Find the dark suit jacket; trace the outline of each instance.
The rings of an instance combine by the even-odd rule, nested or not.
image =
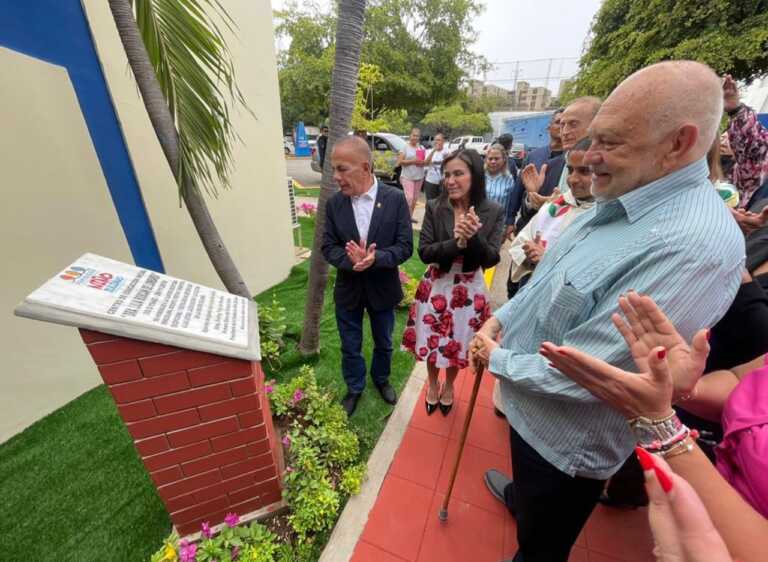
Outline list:
[[[539,190],[539,194],[546,196],[551,195],[559,183],[562,172],[565,165],[565,154],[550,159],[545,162],[547,165],[544,182]],[[533,209],[526,204],[524,197],[520,208],[520,214],[516,224],[516,229],[519,233],[538,211],[538,209]]]
[[[468,241],[467,248],[460,250],[453,235],[454,225],[454,209],[445,194],[437,198],[427,202],[425,215],[421,232],[418,252],[422,261],[428,264],[437,263],[441,271],[449,271],[453,261],[459,256],[463,256],[462,270],[466,272],[475,271],[478,267],[487,268],[495,266],[500,260],[499,251],[504,231],[504,211],[499,204],[489,200],[484,201],[474,209],[483,225],[479,232]]]
[[[554,166],[560,166],[558,171],[554,177],[554,184],[552,190],[558,184],[563,164],[559,164],[555,162],[561,155],[550,158],[551,154],[551,148],[548,146],[538,148],[528,153],[521,166],[521,171],[529,164],[534,164],[538,171],[544,163],[548,163],[548,171],[545,177],[544,187],[548,181],[552,181],[550,169]],[[523,203],[525,193],[525,189],[522,180],[521,174],[518,173],[517,178],[507,203],[506,216],[505,220],[507,225],[515,224],[519,212]]]
[[[376,243],[376,256],[373,266],[362,272],[355,272],[345,250],[346,243],[351,240],[360,241],[350,197],[338,192],[327,202],[322,251],[326,260],[338,270],[336,279],[334,296],[336,304],[348,309],[353,309],[367,302],[375,311],[393,308],[402,300],[403,295],[397,266],[406,261],[413,253],[412,229],[408,207],[402,191],[378,182],[378,189],[367,240],[368,244]]]

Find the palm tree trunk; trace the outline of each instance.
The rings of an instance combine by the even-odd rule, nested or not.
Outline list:
[[[203,245],[213,266],[227,290],[231,293],[251,299],[251,293],[234,263],[215,225],[200,191],[190,186],[180,173],[179,164],[179,146],[178,135],[173,118],[142,40],[133,12],[130,0],[108,0],[118,32],[151,122],[171,170],[179,185],[184,202]]]
[[[328,265],[323,256],[321,251],[325,222],[325,208],[327,200],[337,191],[332,179],[331,155],[335,142],[347,135],[354,107],[360,63],[366,5],[366,0],[339,0],[334,69],[332,77],[330,117],[330,135],[327,147],[317,212],[313,247],[311,257],[304,323],[299,349],[304,356],[319,352],[319,328],[328,276]]]

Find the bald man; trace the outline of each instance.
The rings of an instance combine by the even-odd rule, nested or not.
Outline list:
[[[544,255],[527,286],[485,323],[470,347],[474,358],[488,363],[490,372],[500,381],[504,410],[510,426],[514,483],[496,469],[485,474],[488,487],[516,516],[519,549],[514,561],[566,562],[573,544],[596,503],[606,479],[616,472],[632,452],[637,441],[623,416],[551,366],[538,352],[543,341],[577,348],[623,369],[636,369],[628,348],[611,321],[621,295],[632,290],[652,296],[687,341],[700,329],[713,326],[724,314],[738,290],[744,261],[744,239],[710,182],[705,156],[717,133],[722,109],[720,80],[708,66],[688,61],[658,63],[631,75],[614,90],[590,124],[591,145],[582,159],[592,168],[592,192],[598,202],[592,209],[579,216]],[[664,442],[658,424],[647,429]]]
[[[395,309],[403,297],[397,266],[409,259],[413,251],[412,231],[409,210],[402,191],[378,182],[373,173],[372,155],[368,145],[361,137],[350,136],[336,143],[331,154],[333,177],[340,190],[327,203],[322,251],[326,260],[338,270],[334,293],[337,323],[342,347],[342,371],[348,391],[341,403],[349,417],[353,414],[365,387],[366,379],[366,364],[362,355],[363,323],[364,310],[368,313],[374,344],[371,377],[383,400],[390,404],[396,404],[396,394],[389,382]]]

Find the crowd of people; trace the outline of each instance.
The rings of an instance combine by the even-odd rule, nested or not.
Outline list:
[[[497,413],[509,421],[513,478],[493,468],[484,475],[489,490],[516,517],[518,549],[514,562],[565,562],[584,524],[599,501],[616,506],[649,505],[650,520],[660,561],[761,561],[768,548],[768,286],[768,134],[753,110],[741,102],[736,82],[695,61],[669,61],[646,67],[624,80],[606,99],[580,97],[552,115],[549,145],[530,152],[519,172],[509,156],[511,137],[499,138],[482,156],[473,150],[447,151],[441,134],[429,152],[420,147],[417,128],[399,159],[404,194],[375,180],[369,146],[357,136],[338,141],[329,155],[340,191],[327,203],[323,255],[336,269],[336,316],[342,343],[342,371],[349,390],[341,403],[351,417],[365,387],[366,367],[361,353],[364,311],[368,312],[374,343],[371,376],[383,399],[393,405],[398,398],[389,382],[395,309],[403,296],[397,268],[413,254],[412,213],[423,182],[427,203],[417,251],[426,268],[410,309],[400,347],[427,364],[426,414],[450,415],[457,371],[466,367],[495,376]],[[499,264],[503,252],[509,252],[508,283],[508,301],[493,312],[482,272]],[[721,136],[723,113],[729,123]]]

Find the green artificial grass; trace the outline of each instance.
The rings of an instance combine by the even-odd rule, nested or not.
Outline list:
[[[168,516],[135,450],[108,391],[103,385],[89,391],[0,445],[0,510],[5,526],[0,536],[0,561],[146,561],[161,545],[171,526]],[[335,275],[332,270],[327,289],[321,324],[321,351],[316,357],[302,358],[296,349],[302,326],[309,262],[295,266],[286,280],[256,297],[258,303],[270,303],[274,295],[286,309],[288,330],[281,368],[273,370],[264,365],[268,377],[281,381],[289,380],[305,362],[313,365],[319,383],[341,397],[345,388],[340,369],[339,337],[335,321],[332,290]],[[382,401],[370,382],[350,422],[360,436],[363,457],[369,456],[393,408]],[[401,389],[414,364],[413,356],[398,350],[407,314],[403,308],[397,312],[391,380],[396,389]],[[311,246],[314,222],[312,218],[300,218],[305,244]],[[403,267],[410,276],[422,274],[424,266],[415,255]],[[364,345],[366,360],[370,362],[372,343],[370,328],[366,326]]]
[[[295,196],[306,197],[319,197],[320,191],[320,187],[318,186],[314,187],[310,186],[305,186],[303,187],[294,187],[294,192]]]

